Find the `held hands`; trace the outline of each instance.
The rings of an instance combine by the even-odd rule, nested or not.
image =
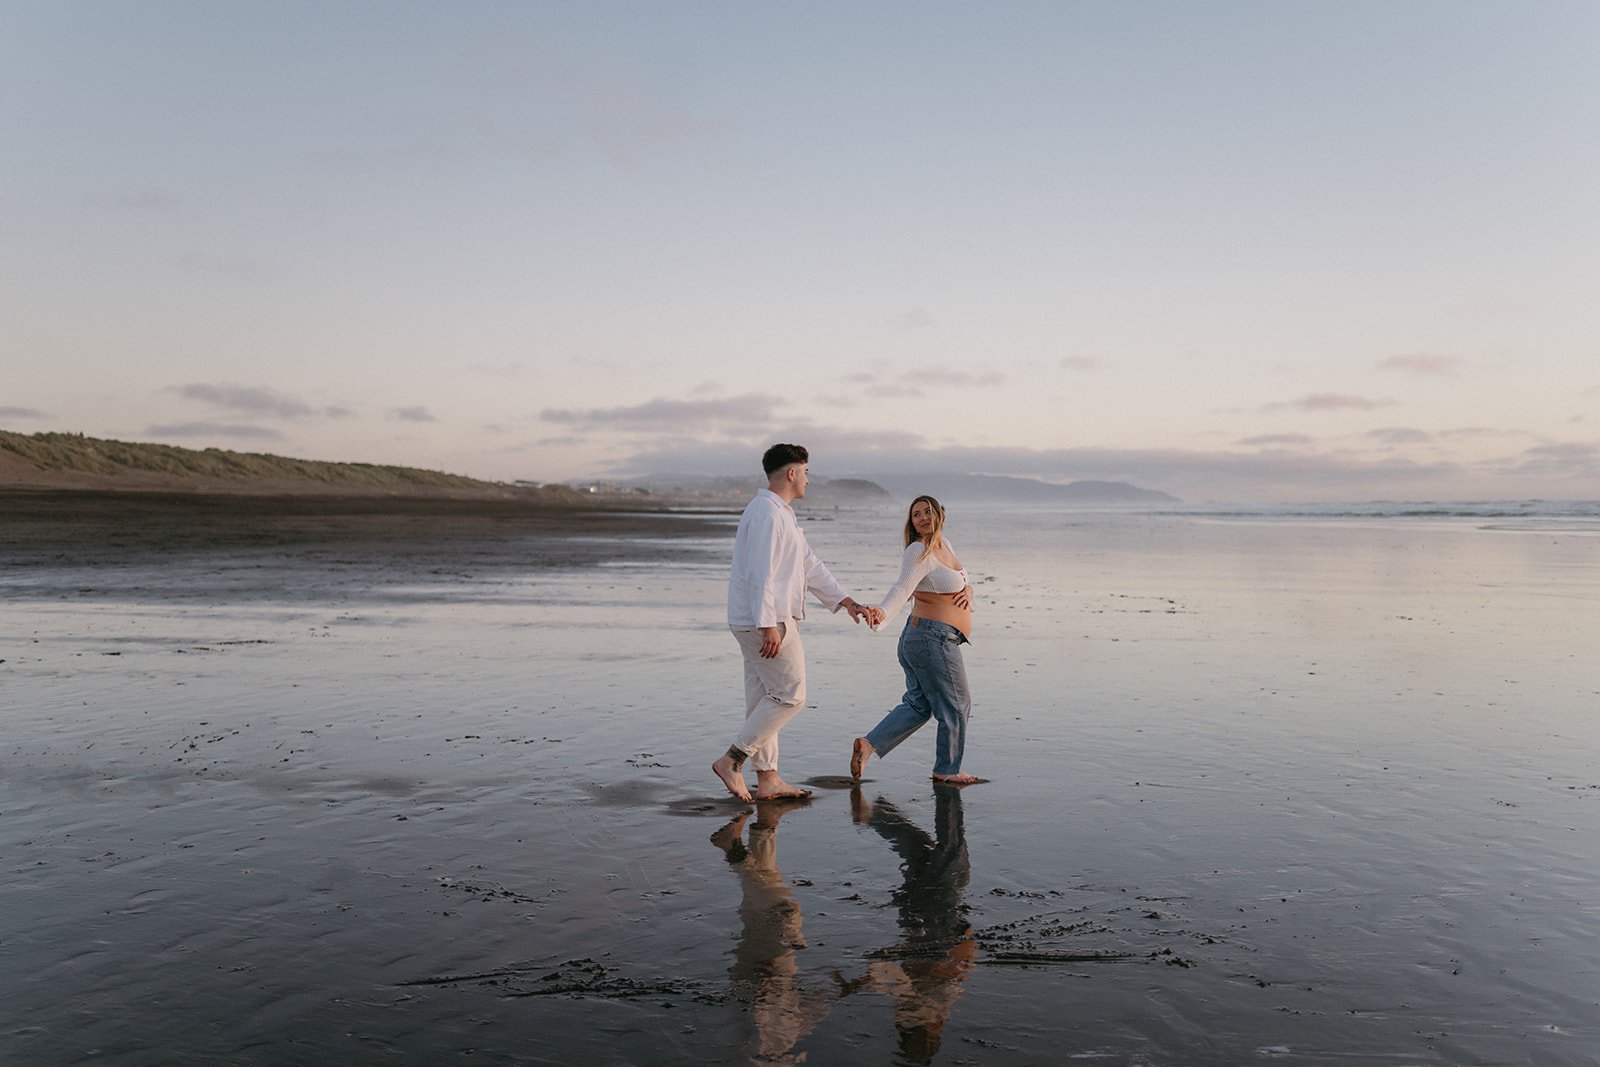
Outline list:
[[[865,619],[871,628],[876,629],[882,622],[886,614],[880,609],[874,606],[860,604],[848,597],[842,604],[855,622],[859,623]]]

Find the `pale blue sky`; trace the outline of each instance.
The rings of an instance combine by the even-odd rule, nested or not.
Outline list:
[[[822,475],[932,469],[1129,480],[1194,500],[1600,496],[1600,4],[1523,2],[812,4],[0,2],[0,427],[433,467],[493,478],[565,479],[655,470],[745,473],[772,439],[806,442]]]

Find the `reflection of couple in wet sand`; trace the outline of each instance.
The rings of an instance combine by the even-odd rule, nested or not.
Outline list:
[[[900,575],[878,606],[860,605],[848,594],[809,547],[791,503],[804,497],[808,482],[808,452],[800,445],[776,444],[762,456],[768,484],[743,511],[735,540],[728,592],[728,622],[743,656],[746,703],[744,726],[711,768],[731,795],[747,803],[752,797],[742,770],[747,759],[757,771],[756,800],[802,799],[810,793],[785,781],[778,772],[778,733],[805,706],[805,660],[799,630],[808,591],[834,613],[843,607],[857,624],[865,619],[874,630],[909,600],[912,606],[896,651],[907,681],[903,698],[874,729],[854,740],[848,766],[857,781],[871,756],[885,756],[931,719],[938,724],[933,780],[950,785],[967,785],[981,780],[960,771],[971,701],[961,649],[972,629],[971,591],[965,570],[943,534],[944,510],[934,498],[923,496],[913,501],[906,521]]]
[[[844,997],[860,992],[893,997],[899,1048],[903,1063],[928,1063],[940,1046],[944,1027],[976,957],[977,945],[962,899],[970,878],[959,788],[936,785],[935,835],[931,837],[885,799],[868,804],[858,788],[852,791],[852,819],[877,831],[901,859],[904,881],[891,897],[898,910],[899,941],[873,953],[864,973],[850,977],[832,971],[827,982],[805,982],[795,955],[804,945],[802,909],[778,867],[776,840],[779,821],[796,807],[763,802],[744,840],[750,812],[740,814],[711,837],[740,876],[742,891],[740,913],[742,926],[730,971],[734,995],[748,1006],[756,1029],[748,1051],[756,1062],[799,1062],[794,1049]]]

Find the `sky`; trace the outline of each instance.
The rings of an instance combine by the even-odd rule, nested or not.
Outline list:
[[[772,441],[807,444],[814,477],[936,472],[1127,481],[1193,501],[1600,499],[1600,5],[1590,0],[1036,3],[207,2],[0,0],[0,428],[422,467],[498,480],[570,481],[666,473],[752,474]]]

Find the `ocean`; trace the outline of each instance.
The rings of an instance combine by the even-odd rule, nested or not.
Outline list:
[[[859,789],[845,781],[850,744],[900,697],[894,622],[881,634],[815,608],[802,626],[811,675],[807,708],[783,733],[783,774],[816,790],[806,804],[745,806],[726,796],[708,770],[740,719],[740,657],[723,621],[730,530],[681,538],[608,532],[600,563],[483,567],[477,560],[240,547],[120,558],[30,557],[0,578],[0,689],[7,731],[0,781],[1,1061],[40,1063],[671,1063],[1592,1064],[1600,1044],[1600,665],[1600,504],[1492,503],[1090,511],[950,502],[947,532],[979,596],[967,665],[975,698],[964,769],[991,780],[959,791],[930,785],[931,729],[870,766]],[[902,508],[799,506],[811,545],[858,598],[875,600],[895,578]]]

